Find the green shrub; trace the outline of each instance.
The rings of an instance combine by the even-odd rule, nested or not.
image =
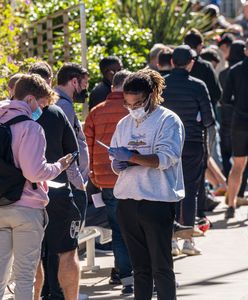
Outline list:
[[[203,32],[207,31],[210,27],[210,19],[201,12],[192,12],[190,2],[189,0],[172,0],[168,1],[162,0],[118,0],[117,3],[116,9],[121,17],[126,16],[132,20],[141,28],[149,28],[152,32],[152,43],[162,43],[170,45],[178,45],[182,43],[185,35],[191,28],[195,28]]]
[[[147,55],[149,51],[151,36],[151,31],[148,29],[140,29],[136,24],[126,17],[120,18],[115,10],[116,0],[85,0],[87,27],[86,29],[88,52],[87,54],[88,68],[90,72],[90,89],[100,80],[99,62],[102,58],[111,55],[118,55],[123,61],[124,67],[130,70],[134,70],[139,69],[145,66]],[[30,14],[30,20],[39,19],[59,10],[78,4],[78,0],[70,1],[50,0],[52,1],[36,1]],[[75,11],[71,18],[70,27],[73,29],[74,33],[70,35],[70,41],[73,46],[70,55],[74,62],[81,63],[81,55],[79,27],[79,23],[72,20],[77,17],[79,12]],[[63,59],[63,39],[55,41],[54,49],[56,49],[56,62],[55,69],[58,69]]]

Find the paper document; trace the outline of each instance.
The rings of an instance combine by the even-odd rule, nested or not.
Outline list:
[[[102,199],[102,193],[100,192],[101,193],[93,194],[92,193],[92,198],[95,208],[104,207],[105,205],[105,204]]]
[[[48,179],[47,183],[48,187],[56,188],[60,188],[65,186],[66,184],[65,183],[61,183],[53,181],[49,181]]]

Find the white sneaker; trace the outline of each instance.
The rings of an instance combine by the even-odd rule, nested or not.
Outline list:
[[[174,239],[173,237],[172,242],[172,249],[171,253],[173,256],[177,256],[181,254],[181,251],[177,242],[177,239]]]
[[[192,239],[187,239],[186,241],[185,239],[183,246],[182,253],[189,255],[199,255],[201,254],[201,250],[195,246],[194,240]]]

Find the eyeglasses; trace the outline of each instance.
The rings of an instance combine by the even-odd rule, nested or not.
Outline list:
[[[124,104],[123,106],[128,109],[129,108],[133,110],[138,109],[138,108],[146,106],[146,102],[149,97],[149,96],[145,98],[145,99],[137,101],[136,103],[132,104],[127,103],[124,98]]]

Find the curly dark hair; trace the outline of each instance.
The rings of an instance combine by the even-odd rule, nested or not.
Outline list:
[[[123,88],[124,93],[128,93],[133,94],[143,93],[147,98],[149,94],[152,94],[151,99],[152,105],[156,106],[162,103],[164,100],[161,96],[162,93],[165,88],[165,84],[164,79],[159,73],[151,69],[147,68],[146,68],[144,69],[143,69],[133,73],[126,78]]]

